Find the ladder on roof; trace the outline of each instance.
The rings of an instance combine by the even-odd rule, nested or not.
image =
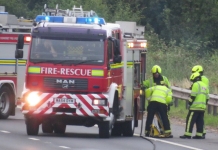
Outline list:
[[[55,9],[50,8],[49,9],[45,3],[44,7],[44,11],[43,15],[56,16],[62,16],[77,17],[97,17],[97,16],[96,12],[92,10],[88,11],[83,11],[83,10],[82,6],[78,7],[75,6],[75,4],[72,8],[72,10],[66,9],[67,10],[60,9],[58,8],[58,4],[57,4]]]

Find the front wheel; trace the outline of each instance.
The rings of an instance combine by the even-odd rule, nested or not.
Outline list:
[[[26,130],[28,135],[38,135],[39,129],[39,125],[37,119],[31,118],[26,118]]]
[[[7,119],[9,117],[10,113],[11,112],[13,108],[12,103],[13,105],[13,97],[11,92],[9,88],[5,86],[1,88],[0,91],[0,119]]]

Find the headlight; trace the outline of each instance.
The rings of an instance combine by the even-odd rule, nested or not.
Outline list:
[[[94,99],[93,101],[93,105],[104,106],[108,105],[107,104],[107,99]]]
[[[26,99],[27,103],[28,101],[29,106],[34,106],[39,103],[40,99],[39,94],[38,96],[38,92],[33,92],[29,93]]]

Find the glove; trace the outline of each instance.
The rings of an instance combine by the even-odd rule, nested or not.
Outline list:
[[[169,113],[170,110],[170,105],[169,103],[167,107]]]
[[[206,106],[208,103],[209,99],[206,100]]]

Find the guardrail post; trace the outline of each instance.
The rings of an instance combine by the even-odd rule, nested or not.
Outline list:
[[[178,99],[176,98],[174,98],[174,106],[177,107],[178,107]]]
[[[217,114],[217,107],[215,106],[213,106],[213,115],[216,116]]]
[[[210,105],[208,105],[208,114],[211,114],[212,110],[212,106]]]
[[[189,107],[189,101],[186,101],[186,109],[190,108]]]

